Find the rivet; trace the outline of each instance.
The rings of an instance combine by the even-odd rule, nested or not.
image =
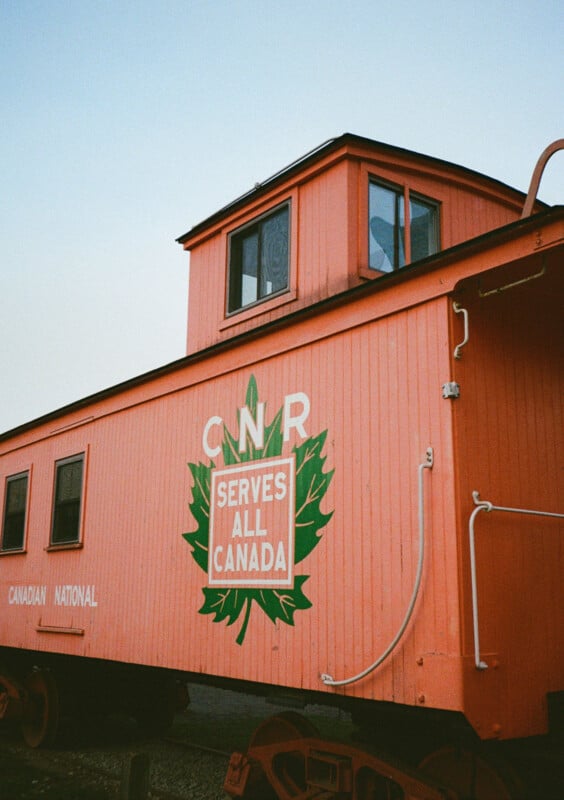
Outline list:
[[[424,694],[420,694],[418,697],[418,703],[420,704],[424,704],[426,699]]]
[[[416,663],[418,666],[422,666],[424,662],[424,661],[423,657],[419,657],[418,659],[417,657]]]

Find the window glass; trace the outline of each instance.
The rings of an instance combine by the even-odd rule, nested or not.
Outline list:
[[[82,491],[83,455],[56,463],[55,495],[51,544],[79,542],[80,515]]]
[[[405,264],[404,243],[403,233],[405,222],[403,193],[399,191],[371,182],[369,189],[370,251],[370,268],[386,272],[392,271]]]
[[[28,473],[24,473],[14,476],[8,477],[6,483],[4,514],[3,520],[1,550],[22,550],[24,545],[25,524],[28,484]]]
[[[287,205],[272,214],[264,217],[241,231],[232,234],[230,240],[229,291],[228,312],[236,311],[288,288],[289,264],[289,206]]]
[[[242,238],[241,243],[241,305],[245,306],[257,300],[258,296],[257,285],[258,287],[258,249],[259,239],[258,234],[256,231]]]
[[[382,185],[374,181],[369,181],[369,265],[371,269],[389,273],[406,265],[405,245],[406,229],[404,192],[403,188],[394,188]],[[438,205],[410,195],[409,200],[410,220],[409,241],[411,253],[411,263],[438,251]]]
[[[419,199],[410,198],[410,230],[411,252],[411,261],[416,261],[434,253],[438,251],[437,220],[437,206]]]
[[[280,291],[288,287],[288,209],[287,207],[280,212],[266,219],[261,226],[261,297]]]

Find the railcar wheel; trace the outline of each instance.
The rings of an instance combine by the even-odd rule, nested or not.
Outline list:
[[[270,762],[270,771],[278,782],[284,799],[303,796],[307,786],[305,757],[299,750],[288,752],[276,753],[276,745],[308,737],[318,737],[319,733],[314,725],[308,720],[295,712],[290,711],[278,714],[267,719],[258,726],[251,738],[248,754],[252,758],[254,748],[268,747],[272,748],[272,754],[269,758]],[[279,796],[275,793],[270,795],[271,788],[259,785],[259,794],[254,792],[249,796],[263,798]]]
[[[25,741],[29,746],[35,748],[50,744],[54,741],[57,733],[59,720],[59,697],[55,679],[50,671],[43,669],[34,669],[26,678],[24,682],[27,694],[21,726],[21,730]]]
[[[268,718],[260,724],[254,732],[251,738],[250,747],[267,745],[308,737],[318,737],[319,733],[315,726],[306,718],[292,711],[287,711]]]
[[[355,782],[355,797],[359,800],[402,800],[405,796],[403,790],[396,782],[382,775],[377,773],[368,767],[364,767],[359,770]]]
[[[518,781],[505,764],[495,763],[488,757],[474,751],[452,746],[446,746],[426,756],[420,764],[420,769],[446,787],[456,791],[469,800],[517,800],[522,796]]]

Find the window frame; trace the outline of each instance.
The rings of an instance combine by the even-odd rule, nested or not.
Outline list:
[[[373,279],[377,277],[396,274],[418,262],[412,261],[411,244],[412,231],[411,226],[411,213],[410,202],[418,202],[433,207],[435,211],[434,218],[434,233],[436,241],[436,250],[427,257],[438,254],[441,249],[441,200],[429,196],[422,192],[412,189],[411,183],[397,183],[374,171],[365,165],[362,171],[362,179],[360,183],[359,222],[359,275],[363,278]],[[370,266],[370,189],[371,183],[394,192],[403,199],[404,213],[404,227],[403,246],[405,262],[403,266],[394,267],[391,271],[380,270]]]
[[[422,258],[427,258],[438,253],[441,248],[441,240],[440,236],[441,228],[440,202],[421,193],[416,191],[411,191],[408,186],[408,211],[409,225],[409,261],[405,264],[417,263],[413,260],[412,253],[413,221],[411,210],[411,203],[416,202],[433,208],[435,212],[433,216],[433,231],[436,244],[436,248],[434,252]]]
[[[410,237],[405,234],[409,231],[411,222],[410,218],[409,191],[408,186],[396,185],[388,181],[377,179],[369,174],[368,182],[367,220],[368,224],[367,234],[368,246],[368,269],[375,273],[386,274],[400,270],[410,263]],[[395,218],[393,231],[394,263],[391,270],[380,270],[370,266],[370,190],[373,185],[394,194],[394,212]],[[399,224],[401,202],[403,201],[404,231],[403,242],[401,242],[401,228]],[[396,266],[401,243],[403,244],[403,252],[404,264]]]
[[[27,534],[31,488],[31,466],[15,473],[5,476],[4,483],[4,490],[2,524],[0,539],[0,555],[7,555],[26,552]],[[26,477],[26,488],[21,536],[21,544],[13,547],[8,547],[5,545],[7,514],[8,510],[9,483]]]
[[[85,502],[85,495],[87,467],[87,452],[83,451],[54,461],[54,467],[53,486],[51,520],[48,551],[67,549],[74,549],[83,547],[83,521]],[[54,537],[57,520],[57,511],[62,504],[57,504],[57,497],[59,470],[69,464],[79,462],[79,460],[82,464],[80,495],[78,502],[78,511],[76,527],[76,538],[55,541]]]
[[[223,327],[241,321],[241,315],[251,316],[294,299],[296,295],[293,276],[294,272],[293,264],[295,258],[294,254],[295,204],[292,197],[288,197],[251,218],[227,231],[225,301],[225,319]],[[287,208],[288,220],[288,248],[286,272],[286,287],[267,294],[247,304],[231,309],[232,281],[232,274],[235,269],[232,265],[234,239],[244,236],[245,232],[250,232],[254,227],[260,232],[261,225],[270,218]],[[242,264],[238,268],[242,271]],[[257,274],[257,281],[261,280]]]

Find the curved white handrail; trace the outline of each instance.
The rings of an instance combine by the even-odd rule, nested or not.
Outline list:
[[[432,446],[426,449],[426,460],[418,466],[419,531],[419,557],[413,591],[403,622],[390,644],[374,663],[356,675],[347,679],[335,680],[329,675],[323,672],[320,677],[324,684],[328,686],[344,686],[362,679],[372,672],[385,661],[395,648],[400,640],[411,618],[421,584],[424,558],[424,487],[423,474],[424,470],[432,468],[434,459]]]

